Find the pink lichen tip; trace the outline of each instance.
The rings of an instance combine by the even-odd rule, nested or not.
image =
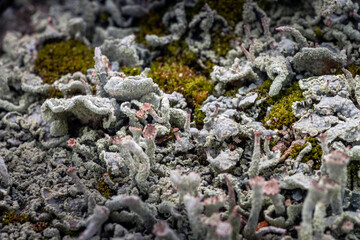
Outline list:
[[[211,156],[210,153],[210,152],[208,148],[205,148],[205,152],[208,158],[209,157]]]
[[[102,206],[101,205],[100,210],[99,212],[104,216],[109,216],[110,214],[110,210],[107,208]]]
[[[205,10],[208,6],[208,4],[206,3],[202,6],[202,10]]]
[[[138,127],[130,126],[129,125],[129,130],[132,131],[142,131],[142,129]]]
[[[225,202],[227,198],[226,195],[221,195],[219,196],[212,196],[207,198],[203,200],[203,204],[206,205],[217,205],[217,204]]]
[[[325,185],[326,183],[327,188],[334,188],[338,187],[338,184],[331,179],[327,176],[323,176],[321,179],[321,180]]]
[[[256,176],[254,177],[249,179],[249,182],[252,187],[257,186],[263,186],[265,182],[265,181],[264,177],[260,176]]]
[[[254,135],[257,136],[261,136],[263,133],[264,132],[258,131],[254,131]]]
[[[311,182],[311,186],[318,191],[322,192],[326,192],[326,188],[324,187],[320,187],[317,181],[315,180],[314,180]]]
[[[148,139],[153,140],[155,139],[157,133],[157,129],[154,124],[147,124],[144,129],[143,134],[144,137]]]
[[[286,29],[284,28],[286,27],[283,26],[275,28],[276,31],[284,31]]]
[[[325,156],[324,159],[325,162],[330,162],[342,165],[342,164],[346,164],[349,160],[349,157],[345,152],[338,150],[334,151],[332,153]]]
[[[69,167],[66,172],[68,175],[69,175],[75,172],[76,171],[76,167],[74,166],[70,167]]]
[[[67,145],[72,148],[76,145],[76,141],[77,142],[75,138],[69,138],[67,142]]]
[[[160,221],[155,224],[154,224],[152,232],[158,237],[164,237],[168,234],[169,228],[169,227],[166,221]]]
[[[207,226],[215,228],[221,221],[220,216],[220,214],[218,213],[213,213],[211,217],[207,217],[203,216],[201,218],[202,222]]]
[[[136,113],[136,117],[141,118],[143,118],[146,112],[147,111],[145,111],[142,109],[138,110]]]
[[[327,137],[327,133],[322,133],[318,135],[318,138],[321,140],[326,138]]]
[[[266,135],[265,138],[267,140],[271,140],[272,136],[270,135]]]
[[[325,23],[327,26],[331,26],[332,24],[332,20],[333,19],[330,18],[326,19]]]
[[[113,143],[118,143],[122,141],[125,137],[121,137],[117,136],[113,138],[110,137],[110,141]]]
[[[142,110],[147,111],[151,109],[152,109],[152,104],[150,103],[143,103],[143,105]]]
[[[107,173],[103,173],[105,174],[102,176],[107,177],[109,176],[109,173],[105,172]]]
[[[219,222],[219,224],[217,226],[216,231],[216,235],[221,238],[229,237],[232,233],[233,228],[232,227],[231,223],[227,221],[223,221],[225,222]]]
[[[271,196],[278,194],[280,191],[280,185],[278,180],[273,178],[268,181],[266,181],[263,187],[263,190],[264,194],[269,195],[273,195]]]
[[[350,221],[345,221],[342,226],[342,229],[348,232],[353,230],[354,226],[354,224]]]

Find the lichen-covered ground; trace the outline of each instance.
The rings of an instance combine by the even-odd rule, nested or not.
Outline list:
[[[170,239],[240,240],[245,239],[346,239],[360,239],[360,52],[360,20],[359,3],[355,0],[260,0],[176,0],[88,0],[10,1],[0,1],[0,239]]]

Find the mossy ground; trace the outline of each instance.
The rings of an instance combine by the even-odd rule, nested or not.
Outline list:
[[[199,0],[195,7],[190,9],[188,9],[187,16],[191,17],[192,16],[201,11],[201,9],[204,5],[206,2],[210,7],[211,9],[216,10],[218,14],[222,16],[226,19],[230,26],[235,26],[238,22],[242,20],[242,15],[243,5],[245,2],[245,0]]]
[[[164,47],[155,49],[161,52],[161,57],[159,57],[149,65],[151,70],[148,76],[154,80],[164,92],[169,93],[176,91],[183,94],[190,108],[192,108],[194,113],[194,119],[198,124],[202,124],[205,114],[199,110],[202,103],[213,90],[213,83],[207,79],[212,70],[213,64],[209,61],[205,61],[206,69],[202,68],[198,63],[198,57],[192,52],[188,48],[183,38],[178,41],[173,42]],[[161,10],[143,20],[140,21],[140,31],[137,35],[137,40],[145,44],[145,34],[155,34],[160,36],[168,34],[161,22],[162,15]],[[120,71],[122,71],[127,75],[136,75],[140,73],[140,68],[134,68],[120,67]]]
[[[178,91],[184,95],[189,106],[193,109],[194,119],[197,123],[201,125],[205,116],[203,112],[199,110],[202,103],[212,91],[214,87],[212,82],[208,80],[214,64],[208,60],[203,62],[204,68],[198,63],[198,56],[189,50],[185,41],[185,36],[181,39],[173,42],[164,47],[156,48],[162,57],[156,59],[150,66],[151,70],[149,76],[153,78],[154,82],[158,84],[161,89],[168,93],[174,91]],[[136,35],[137,41],[146,45],[145,36],[148,34],[155,34],[159,36],[163,36],[169,33],[161,21],[163,15],[169,8],[164,8],[153,12],[139,21],[140,30]],[[246,1],[230,0],[211,1],[211,0],[206,2],[221,15],[233,26],[242,19],[242,4]],[[228,32],[223,36],[220,28],[213,33],[211,49],[221,56],[225,56],[231,47],[231,41],[235,39],[235,35]],[[201,0],[192,8],[185,8],[187,20],[189,23],[194,15],[200,12],[206,1]],[[128,75],[140,74],[140,69],[128,68],[124,67],[119,69]],[[186,32],[184,36],[189,35]]]
[[[167,8],[155,9],[157,10],[152,10],[144,17],[139,20],[140,31],[136,34],[136,41],[143,44],[147,46],[147,43],[145,39],[145,36],[149,34],[154,34],[159,36],[163,36],[169,34],[169,32],[166,28],[164,24],[162,22],[162,17],[166,11],[167,9],[168,11],[169,6],[165,7]]]
[[[116,193],[116,192],[112,190],[109,186],[104,180],[102,177],[98,182],[97,186],[96,187],[96,188],[100,193],[102,196],[108,199],[117,194]]]
[[[236,36],[234,34],[227,32],[229,33],[224,33],[219,29],[220,30],[216,30],[212,35],[212,42],[211,49],[214,50],[217,55],[222,56],[226,56],[226,55],[231,48],[231,42],[235,40]]]
[[[267,99],[263,105],[263,111],[267,112],[266,111],[267,106],[273,106],[269,114],[264,117],[262,121],[265,127],[272,129],[283,129],[283,127],[290,127],[290,125],[296,121],[296,119],[292,111],[292,104],[296,101],[301,101],[305,99],[302,95],[302,92],[299,87],[299,82],[294,82],[291,86],[284,91],[273,98],[267,97]],[[266,91],[269,83],[265,81],[266,86],[261,86],[258,90],[259,92]]]
[[[72,40],[68,40],[70,41],[65,41],[49,43],[39,50],[37,58],[35,61],[35,72],[42,78],[44,83],[52,84],[55,80],[59,79],[63,75],[79,71],[86,74],[87,69],[94,67],[93,50],[86,45],[80,41]]]
[[[301,151],[302,150],[306,147],[306,143],[311,143],[312,147],[312,151],[306,154],[305,154],[302,160],[303,163],[305,163],[309,161],[309,160],[313,160],[314,162],[313,169],[315,170],[319,170],[321,165],[321,161],[322,153],[321,147],[318,143],[317,139],[313,137],[306,139],[304,144],[302,145],[296,144],[292,150],[290,154],[290,156],[291,156],[295,159]]]
[[[11,211],[2,213],[2,217],[1,221],[3,225],[14,224],[20,223],[22,224],[29,221],[29,216],[23,213],[19,213],[14,210]]]
[[[123,66],[119,68],[119,71],[124,73],[127,76],[135,76],[140,74],[141,73],[141,69],[138,67],[131,67]]]
[[[359,178],[360,165],[358,161],[351,161],[348,166],[347,168],[348,174],[348,187],[352,190],[353,190],[355,186],[360,186],[360,176]]]
[[[168,93],[175,91],[183,94],[186,100],[189,105],[194,111],[194,119],[197,123],[201,124],[205,116],[203,112],[199,110],[203,101],[205,101],[208,95],[212,93],[214,85],[204,76],[196,73],[194,69],[186,65],[184,65],[178,62],[156,62],[156,61],[151,64],[151,71],[149,75],[159,86],[162,90]]]

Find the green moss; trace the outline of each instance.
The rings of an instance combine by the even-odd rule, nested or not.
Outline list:
[[[323,33],[320,27],[318,26],[316,26],[314,30],[315,34],[317,38],[317,39],[321,39],[323,35]]]
[[[96,188],[100,193],[102,196],[108,199],[115,195],[116,193],[116,192],[112,190],[104,180],[103,178],[99,180],[97,185]]]
[[[187,9],[187,17],[188,21],[190,21],[194,15],[200,12],[202,7],[206,2],[210,7],[211,9],[216,10],[218,14],[225,18],[229,24],[229,25],[234,26],[240,21],[242,20],[242,17],[243,5],[245,2],[245,0],[199,0],[195,7]]]
[[[45,96],[47,97],[52,98],[63,98],[64,96],[60,91],[55,88],[51,87],[53,88],[50,88],[49,92],[49,96]]]
[[[93,50],[83,43],[79,41],[73,40],[68,40],[70,41],[65,41],[46,44],[43,48],[39,50],[37,58],[35,61],[35,72],[43,78],[43,82],[50,84],[61,77],[61,76],[69,73],[73,73],[77,71],[81,71],[82,73],[86,74],[87,69],[94,66],[93,54]]]
[[[9,212],[4,212],[1,220],[3,225],[11,224],[15,224],[20,223],[22,224],[29,221],[29,216],[23,213],[18,213],[14,211],[16,210],[13,210]]]
[[[349,64],[351,65],[347,66],[347,70],[349,70],[352,74],[353,76],[358,75],[360,74],[360,65],[357,65],[353,63],[354,64]]]
[[[161,8],[163,9],[158,9],[152,10],[145,16],[139,20],[140,31],[136,34],[136,42],[141,43],[145,45],[147,45],[147,43],[145,39],[145,36],[149,34],[154,34],[158,36],[162,36],[166,35],[170,33],[162,22],[162,18],[167,9],[168,8]]]
[[[360,180],[358,172],[360,171],[360,165],[358,161],[351,161],[348,166],[347,168],[348,174],[348,182],[349,186],[348,187],[352,190],[354,189],[355,185],[359,186],[360,184]]]
[[[225,96],[230,97],[235,97],[235,96],[237,93],[239,88],[237,87],[230,89],[225,92]]]
[[[229,33],[225,34],[222,34],[221,30],[216,30],[212,35],[212,42],[211,49],[214,50],[217,55],[221,56],[225,56],[231,48],[231,41],[235,39],[235,35]]]
[[[262,85],[256,88],[255,91],[261,95],[262,96],[267,96],[268,93],[271,86],[272,82],[271,80],[268,80],[264,81]]]
[[[70,231],[70,230],[65,232],[65,235],[67,235],[73,238],[76,238],[80,236],[80,235],[83,231],[83,229],[81,229],[74,231]]]
[[[141,69],[138,67],[131,67],[123,66],[119,68],[119,69],[120,72],[124,72],[126,76],[135,76],[140,74],[141,73]]]
[[[297,120],[292,112],[292,103],[296,101],[301,101],[305,99],[302,95],[302,91],[300,90],[298,82],[294,82],[294,84],[286,90],[284,94],[279,94],[275,97],[267,100],[267,104],[272,104],[270,103],[275,102],[270,112],[262,121],[265,127],[272,129],[282,129],[283,126],[290,127],[291,124]],[[269,124],[266,122],[270,121]]]
[[[158,84],[159,86],[164,92],[169,93],[176,91],[183,94],[186,100],[189,105],[194,111],[195,120],[197,123],[201,123],[204,116],[204,114],[199,110],[202,103],[212,91],[214,86],[212,82],[208,80],[205,76],[198,74],[194,69],[182,64],[181,62],[162,62],[156,61],[151,64],[151,70],[148,76],[152,78],[154,82]]]
[[[306,147],[306,143],[311,143],[312,147],[312,151],[306,154],[305,154],[302,160],[303,163],[305,163],[309,161],[309,160],[313,160],[314,162],[313,169],[315,170],[319,170],[321,165],[321,161],[322,153],[321,147],[318,143],[316,138],[312,137],[306,139],[304,144],[302,145],[296,144],[292,150],[290,154],[290,156],[291,156],[295,159],[302,150]]]
[[[100,24],[105,25],[103,26],[107,26],[109,23],[110,14],[106,12],[104,12],[100,14],[99,18]]]
[[[265,97],[267,99],[259,105],[259,106],[261,110],[257,119],[257,120],[262,121],[265,117],[267,112],[267,108],[275,103],[274,99],[269,97],[268,94],[272,81],[270,80],[266,80],[258,87],[254,90],[255,92],[259,94],[258,98],[255,100],[258,100]]]

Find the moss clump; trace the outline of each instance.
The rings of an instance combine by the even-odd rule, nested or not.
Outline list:
[[[147,15],[140,19],[139,23],[140,29],[140,30],[136,35],[136,42],[141,43],[145,45],[147,45],[146,41],[145,36],[149,34],[153,34],[158,36],[162,36],[166,35],[170,33],[162,22],[162,17],[166,11],[168,9],[166,8],[162,9],[159,9],[151,10]]]
[[[272,81],[268,79],[263,82],[261,86],[257,87],[255,90],[259,95],[263,96],[267,96],[268,93],[270,89],[272,82]]]
[[[108,199],[116,194],[116,192],[112,190],[109,186],[104,180],[103,178],[99,180],[97,185],[96,188],[100,193],[102,196]]]
[[[151,70],[149,74],[149,78],[150,76],[156,84],[157,83],[162,90],[168,93],[175,91],[183,94],[186,100],[190,107],[194,109],[194,120],[201,125],[204,115],[199,109],[200,109],[202,103],[212,91],[214,86],[212,82],[210,81],[204,76],[197,74],[194,69],[182,64],[181,62],[174,62],[170,63],[166,62],[153,62],[151,65]]]
[[[209,5],[212,10],[216,10],[218,14],[225,18],[229,24],[229,25],[234,26],[240,21],[242,20],[243,5],[245,2],[245,0],[199,0],[195,7],[187,9],[187,17],[188,21],[190,21],[194,15],[200,12],[205,3]]]
[[[135,76],[140,74],[141,73],[141,69],[138,67],[132,67],[122,66],[124,67],[120,67],[119,70],[119,71],[124,73],[127,76]]]
[[[20,223],[22,224],[29,221],[29,216],[24,213],[18,213],[14,211],[16,210],[11,210],[13,211],[5,212],[4,212],[1,220],[3,225],[14,224]]]
[[[235,87],[235,88],[230,89],[225,92],[225,96],[228,97],[236,97],[234,96],[238,93],[239,87]]]
[[[38,222],[34,224],[33,223],[32,228],[37,232],[43,232],[46,228],[50,227],[49,226],[48,222]]]
[[[354,64],[350,64],[347,68],[349,70],[353,76],[358,75],[360,74],[360,65],[357,65],[353,63]]]
[[[222,30],[216,30],[212,35],[212,42],[211,49],[214,50],[217,55],[221,56],[225,56],[231,48],[231,41],[235,39],[235,35],[228,33],[225,34],[220,31]]]
[[[301,101],[305,99],[302,95],[302,91],[300,90],[298,82],[296,82],[289,88],[288,88],[284,94],[280,94],[275,98],[267,101],[271,104],[274,100],[275,102],[269,114],[263,119],[263,123],[265,127],[272,129],[282,129],[283,126],[290,127],[291,124],[296,121],[296,119],[292,111],[292,104],[296,101]],[[280,96],[281,98],[277,100]]]
[[[104,12],[100,14],[99,19],[100,24],[104,27],[106,27],[110,24],[109,23],[110,14],[106,12]]]
[[[318,26],[316,26],[314,30],[315,34],[317,39],[321,39],[323,35],[323,33],[320,27]]]
[[[255,100],[258,100],[265,97],[266,99],[265,101],[261,103],[259,107],[263,110],[260,112],[258,117],[257,120],[262,121],[265,117],[267,112],[267,108],[275,103],[275,100],[272,98],[268,96],[268,94],[272,81],[270,80],[266,80],[258,87],[254,90],[255,92],[259,94],[258,98]]]
[[[292,150],[290,154],[290,156],[291,156],[295,159],[302,150],[306,147],[306,143],[310,142],[312,146],[312,150],[309,153],[305,154],[302,160],[303,163],[305,163],[309,161],[310,160],[314,161],[313,169],[315,170],[319,170],[321,165],[321,161],[322,153],[321,147],[318,143],[316,139],[317,138],[311,137],[306,139],[304,144],[302,145],[296,144]]]
[[[65,231],[65,235],[75,238],[79,237],[80,235],[84,230],[85,229],[81,229],[72,231],[71,230]]]
[[[357,162],[359,161],[351,161],[348,166],[347,168],[348,174],[348,187],[352,190],[354,189],[355,185],[359,186],[360,184],[359,172],[360,170],[360,164]]]
[[[80,41],[72,40],[68,40],[70,41],[65,41],[46,44],[43,48],[39,50],[37,58],[35,61],[35,71],[38,75],[42,77],[44,83],[52,84],[55,80],[59,79],[63,75],[79,71],[86,74],[87,69],[94,66],[93,54],[93,50],[86,45]]]

